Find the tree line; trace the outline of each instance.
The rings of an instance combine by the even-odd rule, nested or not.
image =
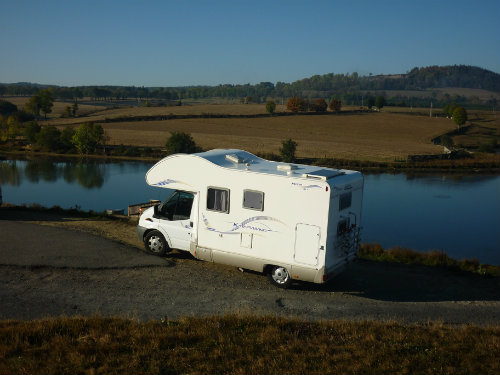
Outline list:
[[[463,65],[452,66],[434,66],[422,68],[415,68],[405,74],[360,76],[356,73],[337,74],[331,73],[309,77],[291,83],[279,82],[275,84],[271,82],[263,82],[256,84],[223,84],[215,86],[161,87],[111,86],[86,86],[68,87],[50,86],[51,93],[55,99],[71,101],[85,97],[100,100],[150,99],[167,100],[197,99],[218,97],[223,98],[238,99],[244,102],[252,102],[263,103],[269,98],[289,98],[295,96],[300,96],[309,98],[324,97],[337,97],[345,103],[356,104],[362,100],[367,91],[394,90],[421,90],[432,88],[452,87],[477,88],[498,92],[500,91],[500,75],[485,69]],[[13,96],[32,96],[49,86],[26,84],[0,84],[0,95]],[[402,97],[392,99],[400,105],[411,105],[410,100],[416,101],[423,99]],[[468,98],[452,98],[453,101],[465,102]]]

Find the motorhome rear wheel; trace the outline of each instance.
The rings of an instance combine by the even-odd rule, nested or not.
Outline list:
[[[274,285],[281,288],[287,288],[291,285],[292,280],[288,271],[286,268],[278,266],[273,266],[270,271],[268,275],[271,282]]]

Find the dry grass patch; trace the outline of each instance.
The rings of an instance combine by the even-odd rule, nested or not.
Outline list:
[[[297,157],[330,157],[367,160],[387,160],[391,161],[395,158],[404,158],[410,154],[434,154],[442,152],[442,147],[433,145],[430,140],[456,127],[447,119],[384,113],[369,113],[352,115],[296,116],[253,118],[208,118],[137,122],[107,123],[102,124],[110,138],[110,144],[130,144],[140,146],[164,146],[170,131],[182,131],[190,133],[198,145],[205,149],[220,148],[241,148],[255,153],[264,152],[278,153],[282,140],[292,138],[298,142]]]
[[[466,147],[479,147],[482,145],[486,145],[494,140],[500,143],[500,113],[485,111],[471,111],[468,116],[471,123],[471,126],[467,128],[463,134],[456,135],[452,137],[455,145],[462,145]]]
[[[454,327],[437,324],[417,325],[403,325],[392,323],[333,321],[327,322],[309,322],[282,318],[266,317],[260,318],[229,315],[220,317],[196,318],[185,318],[178,321],[169,321],[141,323],[120,318],[65,318],[30,321],[0,321],[0,373],[41,374],[84,373],[88,374],[103,373],[171,374],[192,373],[221,374],[271,374],[372,373],[495,374],[499,372],[498,360],[500,327]]]

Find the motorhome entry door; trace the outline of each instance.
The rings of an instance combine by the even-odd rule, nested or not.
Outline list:
[[[319,246],[320,234],[320,227],[312,225],[304,224],[297,224],[296,228],[295,249],[294,258],[296,262],[309,265],[316,265],[318,261]]]

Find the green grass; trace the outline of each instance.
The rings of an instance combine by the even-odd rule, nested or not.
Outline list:
[[[496,277],[500,277],[499,267],[494,265],[482,264],[476,259],[469,259],[457,260],[450,258],[444,251],[431,251],[427,253],[420,252],[400,247],[396,247],[385,251],[380,244],[361,244],[358,256],[361,259],[380,261],[393,262],[409,264],[416,264],[457,270],[475,273],[486,276]]]
[[[63,318],[28,321],[0,321],[0,373],[19,374],[94,374],[98,373],[115,374],[121,373],[148,374],[288,374],[363,373],[378,374],[411,373],[454,374],[497,374],[500,370],[497,355],[500,350],[500,327],[448,326],[441,324],[405,325],[390,323],[335,321],[312,322],[272,317],[259,318],[229,315],[220,317],[196,318],[184,318],[177,321],[165,320],[142,323],[120,318]]]

